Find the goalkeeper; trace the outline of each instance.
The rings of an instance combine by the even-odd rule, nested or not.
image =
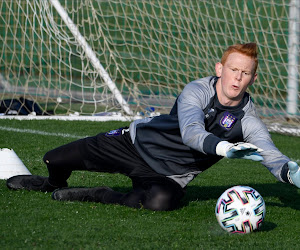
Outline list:
[[[199,174],[210,167],[224,157],[245,159],[260,161],[279,181],[293,184],[300,188],[300,172],[297,163],[292,161],[275,147],[265,126],[256,114],[254,105],[246,89],[253,84],[257,77],[256,71],[258,62],[257,55],[257,47],[255,43],[231,45],[224,53],[221,59],[215,66],[216,76],[211,76],[196,80],[186,85],[169,114],[137,120],[131,123],[129,128],[122,128],[79,140],[52,150],[45,154],[44,159],[49,173],[48,177],[32,175],[12,177],[6,181],[8,187],[15,190],[20,189],[34,190],[45,192],[53,192],[52,198],[61,201],[91,201],[104,203],[125,205],[130,207],[157,210],[171,210],[177,208],[184,194],[186,186]],[[82,170],[124,174],[132,180],[132,190],[127,193],[117,192],[107,187],[75,188],[68,188],[67,180],[74,170]]]

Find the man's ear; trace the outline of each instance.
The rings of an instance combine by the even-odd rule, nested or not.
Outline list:
[[[256,72],[249,84],[249,86],[251,86],[257,78],[257,74]]]
[[[222,66],[221,62],[217,62],[215,66],[215,70],[216,74],[217,77],[221,77],[223,65]]]

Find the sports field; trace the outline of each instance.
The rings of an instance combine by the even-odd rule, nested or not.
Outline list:
[[[1,249],[298,249],[300,244],[299,230],[300,212],[300,191],[291,185],[279,183],[265,168],[258,163],[242,160],[230,160],[224,159],[217,164],[200,175],[187,187],[187,193],[178,210],[167,212],[156,212],[138,209],[134,209],[116,205],[105,205],[97,203],[59,202],[51,199],[51,193],[42,193],[30,191],[12,191],[7,189],[4,180],[0,180],[0,242]],[[0,148],[13,148],[32,174],[46,175],[47,171],[42,161],[42,157],[48,150],[81,137],[92,135],[129,124],[122,122],[95,122],[31,121],[5,120],[0,119]],[[256,189],[264,198],[267,209],[265,221],[260,231],[247,235],[230,235],[221,229],[216,220],[214,211],[217,199],[226,189],[235,185],[247,185]],[[99,173],[74,172],[69,180],[69,186],[83,186],[90,187],[106,185],[120,191],[127,191],[130,187],[130,182],[128,178],[120,175],[111,175]],[[278,148],[285,154],[299,163],[300,138],[281,135],[272,134],[273,139]]]

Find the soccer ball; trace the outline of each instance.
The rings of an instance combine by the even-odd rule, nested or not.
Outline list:
[[[250,187],[246,186],[235,186],[226,190],[219,198],[217,202],[215,212],[218,222],[223,229],[230,233],[239,233],[243,234],[252,232],[259,229],[261,226],[265,217],[266,210],[265,203],[262,196],[254,189]]]

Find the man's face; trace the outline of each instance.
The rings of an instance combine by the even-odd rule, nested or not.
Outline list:
[[[217,85],[217,92],[220,103],[226,106],[234,106],[238,104],[241,100],[248,86],[252,85],[255,80],[256,80],[257,76],[254,72],[255,62],[252,58],[247,56],[240,53],[235,52],[230,54],[227,59],[223,66],[221,63],[217,63],[215,68],[216,70],[216,74],[219,78]]]

